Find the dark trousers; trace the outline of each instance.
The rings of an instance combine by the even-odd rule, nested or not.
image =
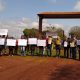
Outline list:
[[[47,55],[50,56],[52,55],[52,44],[48,44],[47,46],[48,50],[47,50]],[[50,54],[48,54],[48,51],[49,51]]]
[[[35,52],[35,45],[31,45],[30,47],[31,55],[33,56]]]
[[[79,50],[79,61],[80,59],[80,48]]]
[[[76,59],[76,47],[72,47],[71,49],[72,53],[72,58],[75,59]]]
[[[80,45],[77,46],[78,48],[79,59],[80,61]]]
[[[56,45],[56,56],[59,57],[60,57],[60,45]]]
[[[70,58],[72,58],[72,48],[70,46]]]
[[[17,55],[18,53],[18,46],[15,46],[14,49],[14,54]]]
[[[69,56],[69,48],[68,47],[64,47],[64,57],[68,58]]]
[[[13,55],[14,47],[10,46],[9,47],[9,55]]]
[[[1,54],[1,53],[4,48],[4,46],[2,45],[0,45],[0,56]]]
[[[39,52],[43,57],[43,46],[39,46]]]

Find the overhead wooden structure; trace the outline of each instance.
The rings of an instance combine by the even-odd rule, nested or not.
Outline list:
[[[40,16],[39,17],[39,31],[41,34],[42,30],[42,20],[45,19],[80,19],[80,12],[42,12],[36,15]]]

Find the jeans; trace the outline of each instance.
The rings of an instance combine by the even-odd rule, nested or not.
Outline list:
[[[75,59],[76,59],[76,47],[73,47],[71,48],[72,52],[72,58]]]
[[[39,46],[39,54],[40,52],[43,57],[43,46]]]
[[[52,44],[48,44],[48,49],[50,53],[50,55],[49,55],[47,51],[47,54],[49,56],[51,56],[52,54]]]
[[[64,47],[64,57],[67,57],[68,59],[69,55],[69,51],[68,47]]]
[[[21,49],[22,56],[26,56],[26,47],[22,46]]]
[[[60,57],[60,45],[56,45],[56,56],[59,57]]]

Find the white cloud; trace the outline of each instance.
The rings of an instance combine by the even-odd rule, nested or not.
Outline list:
[[[38,29],[39,24],[37,23],[39,22],[32,22],[31,26],[34,28]]]
[[[18,38],[21,38],[19,37],[23,34],[23,30],[26,28],[33,28],[31,27],[36,28],[38,29],[39,25],[38,21],[36,21],[32,22],[30,19],[26,18],[18,18],[20,19],[13,20],[13,19],[5,21],[6,22],[1,22],[0,20],[0,28],[3,29],[8,29],[9,30],[8,34],[11,36]],[[70,28],[71,27],[68,28],[63,26],[65,25],[61,24],[56,24],[58,23],[53,24],[49,24],[47,20],[43,20],[43,25],[42,23],[43,29],[44,30],[46,30],[46,27],[53,26],[57,28],[61,28],[64,29],[66,35],[67,33],[68,35],[68,32]]]
[[[14,36],[12,37],[21,38],[19,37],[23,34],[23,30],[26,28],[29,28],[30,26],[29,27],[30,23],[29,24],[30,19],[29,22],[27,18],[23,19],[22,17],[21,19],[13,20],[9,20],[4,22],[0,22],[0,28],[3,29],[8,29],[8,32],[9,36]]]
[[[5,4],[4,0],[0,0],[0,12],[4,10],[5,8]]]
[[[57,28],[61,28],[64,29],[64,25],[60,24],[53,24],[51,25]]]
[[[76,3],[74,8],[75,10],[80,11],[80,1],[76,1],[78,2]]]

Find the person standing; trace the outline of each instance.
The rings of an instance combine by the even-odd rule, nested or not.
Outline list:
[[[56,40],[56,57],[60,57],[60,52],[61,40],[59,36]]]
[[[26,46],[21,46],[21,54],[22,56],[26,56]],[[23,35],[22,34],[21,39],[25,39],[25,36]]]
[[[64,41],[64,57],[67,58],[68,58],[69,55],[68,50],[68,42],[66,38]]]
[[[47,47],[50,53],[49,55],[47,51],[47,54],[49,56],[53,55],[52,54],[52,38],[53,37],[49,36],[47,41],[48,41]]]
[[[78,49],[79,59],[80,61],[80,40],[77,40],[77,45]]]
[[[14,48],[14,54],[17,55],[18,53],[18,40],[16,40],[16,46]]]
[[[73,60],[74,59],[76,59],[76,40],[74,39],[72,39],[70,43],[71,51]]]
[[[8,46],[9,50],[9,56],[13,56],[14,52],[14,46]],[[9,37],[9,39],[15,39],[13,37]]]
[[[67,42],[68,42],[67,49],[68,58],[72,56],[70,44],[71,39],[69,38],[68,37]]]
[[[78,45],[78,47],[79,59],[80,61],[80,45]]]
[[[0,57],[2,54],[2,50],[4,49],[4,45],[0,44]],[[0,39],[2,39],[2,36],[0,36]],[[0,42],[2,43],[1,40]]]

